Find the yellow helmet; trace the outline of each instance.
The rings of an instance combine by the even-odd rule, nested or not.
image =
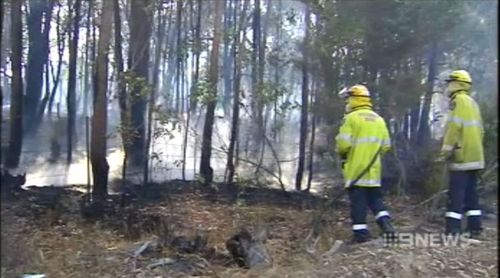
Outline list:
[[[348,89],[348,96],[355,97],[370,97],[370,93],[366,87],[367,86],[357,84],[353,86]]]
[[[446,79],[447,82],[456,81],[462,82],[470,84],[472,83],[472,80],[470,75],[467,71],[463,70],[455,70],[449,75],[448,79]]]

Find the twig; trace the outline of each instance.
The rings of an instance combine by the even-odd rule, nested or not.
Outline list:
[[[278,176],[271,170],[264,167],[261,167],[262,169],[273,177],[277,179],[279,183],[282,190],[285,191],[286,191],[286,187],[282,180],[280,176]],[[239,158],[240,161],[247,163],[254,166],[258,166],[259,165],[255,162],[243,158]],[[227,154],[227,151],[218,149],[219,148],[212,147],[213,150],[219,152],[226,154]]]

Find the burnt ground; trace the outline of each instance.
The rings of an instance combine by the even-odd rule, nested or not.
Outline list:
[[[152,185],[147,188],[130,187],[125,190],[133,197],[124,198],[120,195],[112,195],[106,209],[107,215],[101,219],[85,219],[81,217],[79,204],[83,194],[72,187],[48,187],[32,188],[2,202],[1,277],[19,277],[25,273],[43,273],[50,277],[186,277],[193,276],[216,277],[497,277],[497,225],[496,214],[488,213],[485,218],[485,231],[481,241],[474,241],[469,245],[457,247],[438,246],[434,247],[385,247],[377,241],[355,246],[343,245],[331,255],[327,252],[337,240],[348,241],[350,237],[350,225],[346,195],[341,199],[325,218],[315,246],[310,241],[311,222],[325,201],[320,197],[298,192],[285,193],[275,189],[245,187],[234,185],[201,186],[197,183],[175,181],[169,183]],[[238,266],[226,250],[225,241],[245,226],[251,231],[265,226],[270,234],[265,244],[273,260],[271,266],[248,270]],[[434,221],[425,221],[425,210],[414,197],[387,196],[386,201],[394,217],[397,229],[421,232],[441,232],[443,224],[442,217],[435,217]],[[202,234],[207,240],[205,247],[187,254],[169,243],[177,237],[193,238]],[[374,236],[379,231],[370,215],[369,225]],[[142,246],[147,248],[137,256],[132,255]],[[160,259],[164,259],[164,265],[153,266]],[[496,209],[496,196],[494,200],[487,202]]]

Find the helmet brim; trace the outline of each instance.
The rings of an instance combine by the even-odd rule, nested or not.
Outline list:
[[[445,79],[445,83],[446,82],[448,83],[453,81],[466,83],[468,84],[472,84],[472,82],[465,81],[454,79],[447,78],[449,79]]]

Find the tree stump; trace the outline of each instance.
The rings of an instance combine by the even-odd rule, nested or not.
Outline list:
[[[251,268],[268,266],[272,264],[272,259],[267,249],[264,244],[267,236],[267,231],[263,230],[253,235],[245,229],[242,229],[241,231],[230,238],[226,243],[226,247],[240,267]]]

